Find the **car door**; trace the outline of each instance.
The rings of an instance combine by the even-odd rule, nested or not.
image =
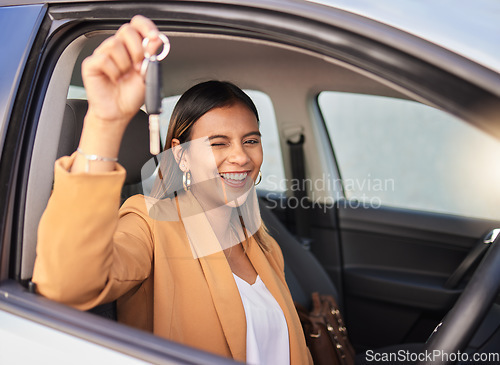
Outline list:
[[[469,260],[486,239],[491,239],[489,233],[499,225],[498,197],[495,174],[491,169],[500,154],[500,145],[495,138],[438,109],[412,101],[384,96],[331,93],[326,92],[318,98],[336,154],[336,160],[342,173],[345,198],[337,203],[340,247],[342,255],[344,294],[346,311],[354,341],[373,347],[402,342],[423,342],[457,299],[477,262],[469,262],[469,271],[457,269],[463,261]]]
[[[473,109],[474,102],[496,100],[497,75],[492,73],[487,85],[476,85],[471,82],[475,73],[490,74],[482,68],[457,56],[455,68],[466,69],[471,80],[466,80],[447,70],[448,52],[389,27],[333,8],[294,1],[285,8],[274,2],[197,3],[188,2],[141,2],[140,10],[135,3],[106,2],[56,3],[38,8],[32,18],[32,27],[41,20],[38,33],[32,37],[31,51],[18,58],[27,60],[18,85],[10,95],[10,111],[3,127],[7,131],[0,172],[3,185],[9,187],[0,193],[5,213],[2,217],[1,310],[19,323],[24,319],[93,344],[97,343],[112,351],[150,362],[221,364],[225,360],[83,313],[52,303],[29,292],[29,281],[35,254],[36,226],[50,193],[52,158],[38,158],[49,145],[35,145],[41,137],[42,122],[54,123],[61,118],[67,93],[54,85],[69,85],[68,74],[58,62],[72,41],[94,31],[113,31],[138,12],[155,19],[163,30],[235,35],[261,41],[273,42],[283,47],[293,47],[339,63],[401,91],[397,94],[410,95],[473,123],[489,128],[482,111]],[[452,272],[480,236],[495,225],[487,220],[464,219],[422,211],[416,212],[390,206],[362,209],[342,205],[341,197],[350,198],[336,185],[333,206],[320,199],[313,209],[305,209],[310,215],[311,252],[315,253],[343,294],[344,309],[357,349],[411,340],[421,341],[455,299],[459,290],[443,290],[438,282]],[[316,88],[308,100],[314,124],[307,130],[305,146],[306,168],[317,176],[326,171],[332,181],[342,176],[342,161],[335,163],[335,147],[321,116],[316,97],[323,89]],[[293,231],[298,209],[286,209],[278,213]],[[292,178],[286,138],[282,137],[281,143],[288,178]],[[45,128],[47,141],[51,141],[51,128]],[[436,262],[427,264],[428,257],[437,257]],[[386,40],[396,35],[400,43]],[[423,294],[415,297],[415,287]]]

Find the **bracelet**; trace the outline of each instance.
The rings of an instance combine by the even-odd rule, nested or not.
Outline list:
[[[101,155],[92,154],[88,154],[84,153],[78,146],[77,151],[80,155],[81,155],[86,158],[85,172],[89,173],[90,167],[90,161],[100,161],[113,162],[117,162],[119,158],[115,157],[114,158],[99,156]]]

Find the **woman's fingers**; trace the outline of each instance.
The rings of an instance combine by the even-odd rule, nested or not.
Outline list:
[[[143,39],[147,37],[149,40],[147,47],[148,53],[154,54],[163,42],[159,38],[159,34],[158,30],[152,21],[139,15],[132,18],[131,22],[121,26],[116,35],[105,40],[94,52],[95,55],[106,55],[114,62],[117,69],[120,70],[121,75],[125,75],[133,69],[138,73],[141,64],[144,59]],[[116,82],[115,72],[110,72],[110,78]]]
[[[158,30],[152,21],[141,16],[136,16],[128,23],[121,26],[114,36],[108,38],[94,51],[93,55],[87,58],[82,65],[82,74],[89,101],[89,110],[92,109],[94,115],[104,120],[125,121],[130,119],[144,101],[144,80],[140,72],[140,66],[144,59],[143,41],[146,36],[151,38],[148,45],[157,46],[160,42]]]
[[[135,15],[131,20],[129,24],[141,34],[142,38],[158,38],[158,34],[159,32],[155,24],[149,19],[141,15]]]
[[[159,38],[159,32],[155,24],[149,19],[141,15],[137,15],[132,18],[130,23],[132,27],[134,27],[140,34],[142,38],[148,38],[149,42],[147,48],[148,53],[152,54],[156,53],[157,49],[162,45],[162,41]]]
[[[131,70],[133,63],[131,56],[124,43],[117,37],[111,37],[106,40],[95,50],[94,54],[98,56],[103,56],[107,58],[114,63],[115,67],[119,70],[120,76],[126,74]],[[114,82],[117,79],[112,78]]]
[[[104,75],[113,82],[117,82],[122,75],[120,70],[115,63],[110,57],[109,54],[103,53],[97,53],[92,56],[85,59],[82,64],[82,68],[84,75],[84,79],[85,81],[85,76],[90,77],[96,76],[100,76]]]
[[[116,36],[123,42],[128,53],[131,61],[137,72],[140,68],[140,65],[144,58],[144,52],[142,44],[143,39],[140,33],[129,23],[122,25],[118,31]]]

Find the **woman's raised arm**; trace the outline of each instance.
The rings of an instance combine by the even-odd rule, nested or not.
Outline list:
[[[115,35],[104,41],[82,65],[82,74],[88,98],[89,105],[79,146],[79,152],[70,157],[64,157],[56,162],[53,192],[39,225],[36,260],[33,277],[40,293],[54,300],[82,309],[88,309],[103,302],[114,300],[146,279],[150,275],[153,247],[148,214],[145,208],[144,199],[137,197],[135,206],[123,207],[119,215],[120,193],[126,172],[112,160],[117,157],[125,127],[143,104],[145,87],[140,67],[144,57],[142,42],[145,37],[150,38],[151,54],[160,43],[156,26],[147,18],[136,16],[129,23],[122,26]],[[89,161],[84,155],[97,155],[109,161]]]
[[[89,165],[89,172],[113,171],[115,167],[114,159],[118,156],[121,141],[124,132],[129,122],[144,102],[145,86],[143,77],[140,71],[144,55],[142,40],[147,37],[150,41],[147,46],[151,48],[151,53],[162,44],[158,36],[158,29],[152,21],[139,15],[133,18],[130,23],[124,24],[115,35],[107,39],[82,63],[82,76],[88,99],[89,107],[85,120],[79,147],[80,152],[77,156],[71,169],[72,172],[85,171]],[[95,155],[102,157],[102,159],[90,162],[84,156]]]

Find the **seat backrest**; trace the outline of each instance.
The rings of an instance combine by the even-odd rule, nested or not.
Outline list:
[[[141,184],[141,168],[147,161],[153,157],[149,151],[149,140],[148,117],[144,111],[140,110],[131,121],[127,127],[122,140],[118,158],[118,162],[126,169],[127,173],[125,182],[125,186],[135,186],[139,187]],[[84,118],[87,112],[88,104],[86,100],[74,99],[68,99],[66,105],[58,150],[57,158],[73,153],[78,146],[83,126]]]
[[[265,198],[259,196],[259,206],[262,219],[267,227],[271,236],[275,239],[281,248],[283,253],[285,264],[285,274],[286,280],[294,300],[307,308],[311,308],[311,294],[314,292],[333,295],[339,305],[342,303],[340,299],[338,291],[326,272],[314,255],[303,246],[299,242],[276,216],[271,210]]]

